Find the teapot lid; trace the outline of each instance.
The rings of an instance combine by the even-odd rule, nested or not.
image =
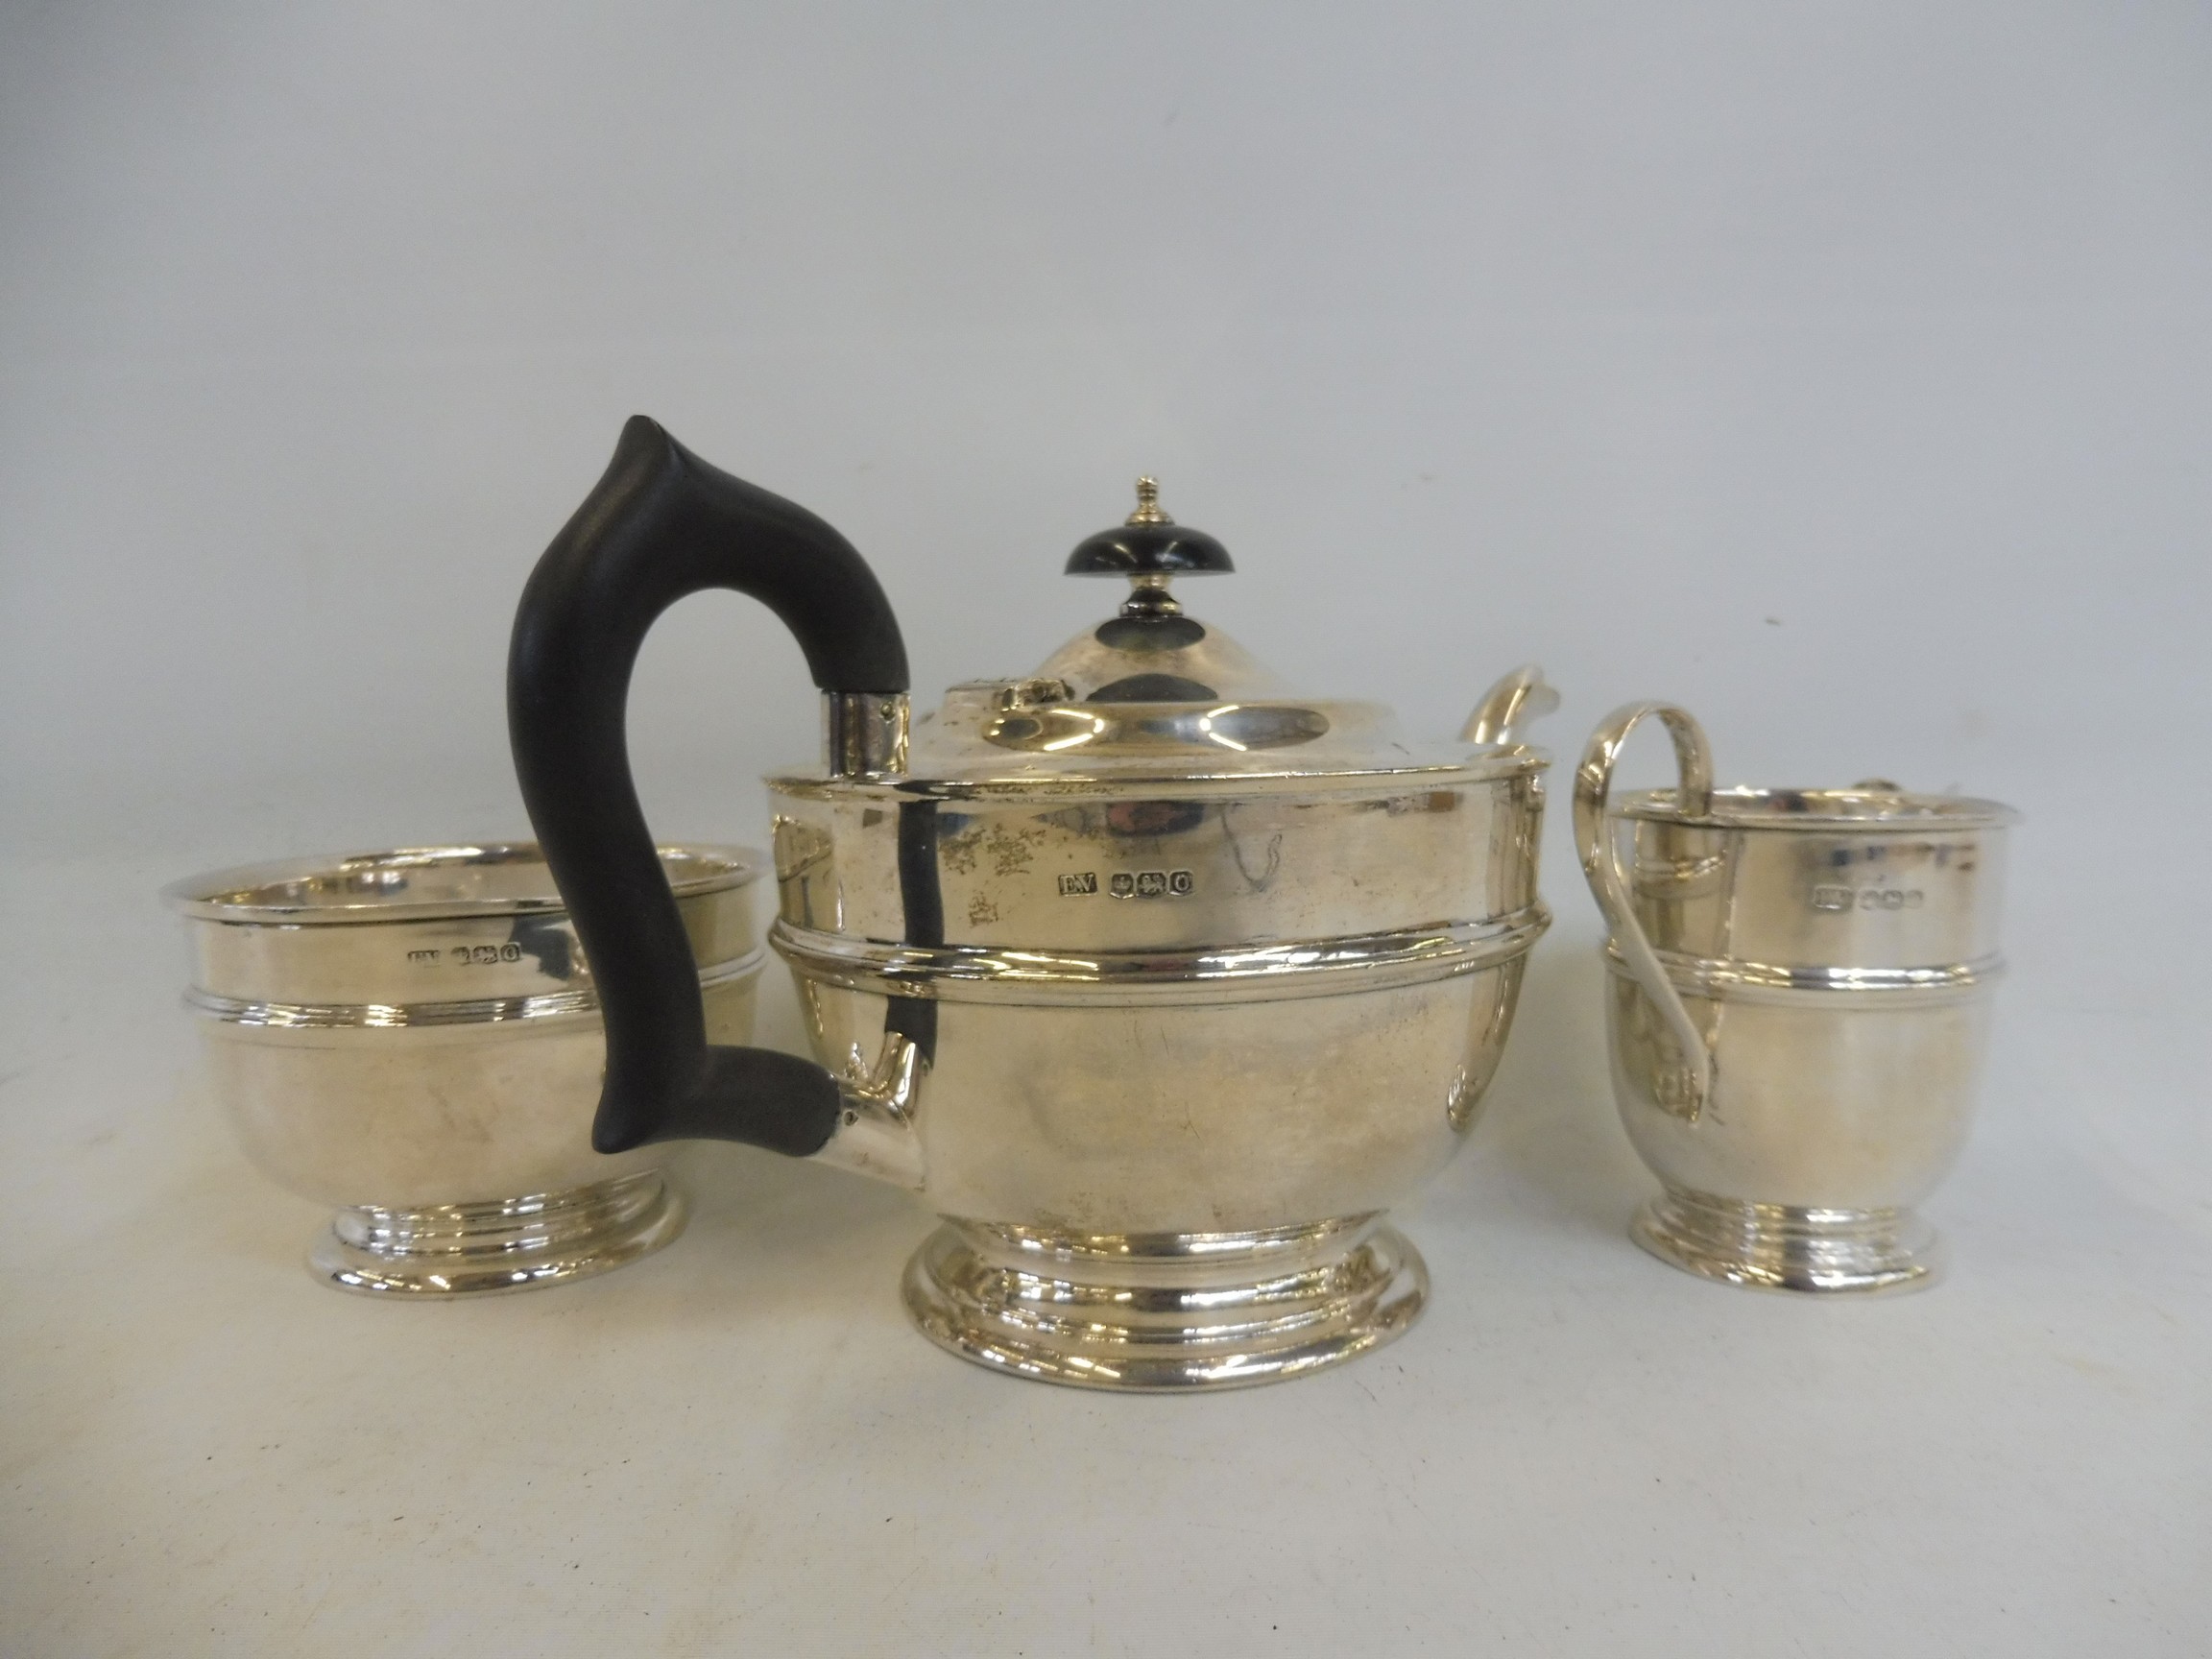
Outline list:
[[[950,688],[941,706],[914,721],[908,771],[914,780],[988,786],[1096,781],[1102,785],[1219,777],[1312,777],[1341,774],[1457,772],[1485,759],[1542,764],[1535,753],[1507,740],[1479,746],[1416,745],[1404,735],[1392,711],[1382,704],[1299,696],[1226,633],[1188,615],[1169,587],[1176,577],[1230,574],[1235,565],[1218,539],[1175,522],[1161,507],[1154,478],[1138,480],[1138,505],[1124,522],[1080,541],[1065,565],[1069,575],[1125,577],[1132,589],[1116,615],[1074,637],[1022,680],[970,682]]]

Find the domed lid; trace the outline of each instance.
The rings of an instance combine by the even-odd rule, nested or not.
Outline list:
[[[1102,787],[1193,779],[1464,772],[1470,765],[1509,769],[1542,763],[1536,753],[1505,740],[1467,746],[1417,745],[1405,736],[1392,710],[1382,704],[1301,696],[1221,630],[1187,614],[1169,588],[1178,576],[1227,574],[1235,569],[1225,547],[1214,537],[1176,523],[1161,507],[1153,478],[1138,481],[1138,507],[1122,524],[1084,540],[1067,560],[1068,574],[1126,577],[1132,589],[1117,614],[1074,637],[1022,680],[970,682],[950,688],[941,706],[915,720],[907,773],[914,781],[983,787],[1095,783]]]

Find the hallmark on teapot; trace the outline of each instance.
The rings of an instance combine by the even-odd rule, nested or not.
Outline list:
[[[1190,897],[1195,889],[1194,873],[1187,868],[1169,871],[1154,870],[1111,873],[1106,890],[1115,900]],[[1062,897],[1094,896],[1100,890],[1096,872],[1063,874],[1059,878],[1059,891]]]

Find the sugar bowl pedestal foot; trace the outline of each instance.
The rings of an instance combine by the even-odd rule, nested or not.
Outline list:
[[[407,1211],[362,1208],[342,1209],[308,1257],[311,1272],[334,1287],[365,1293],[422,1297],[470,1296],[517,1290],[586,1278],[634,1262],[672,1241],[683,1230],[686,1213],[681,1196],[656,1170],[554,1193],[494,1202]]]
[[[1631,1238],[1650,1254],[1691,1274],[1747,1287],[1782,1291],[1867,1294],[1900,1292],[1928,1286],[1941,1275],[1942,1250],[1936,1231],[1911,1209],[1852,1210],[1801,1208],[1740,1201],[1671,1188],[1643,1208],[1631,1225]]]
[[[1061,1236],[1024,1228],[954,1221],[939,1229],[910,1259],[902,1289],[908,1310],[926,1336],[964,1358],[1018,1376],[1083,1387],[1145,1392],[1216,1390],[1297,1377],[1356,1358],[1399,1336],[1417,1319],[1429,1294],[1426,1265],[1411,1244],[1376,1215],[1262,1232],[1114,1236]]]

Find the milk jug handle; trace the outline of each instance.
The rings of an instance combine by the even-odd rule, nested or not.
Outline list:
[[[658,1140],[702,1137],[743,1141],[800,1156],[819,1149],[837,1126],[841,1106],[837,1083],[811,1062],[772,1050],[708,1046],[695,957],[636,793],[624,733],[627,693],[637,653],[651,625],[676,600],[716,587],[760,599],[794,634],[817,684],[828,692],[902,696],[910,683],[901,633],[880,587],[861,557],[833,528],[801,508],[703,463],[647,417],[628,421],[608,470],[538,563],[517,607],[508,666],[510,737],[524,803],[591,972],[604,1018],[608,1062],[591,1141],[604,1153]]]
[[[1712,770],[1706,736],[1695,718],[1680,707],[1655,702],[1625,704],[1607,716],[1589,740],[1575,777],[1574,820],[1578,854],[1591,890],[1611,929],[1613,942],[1633,978],[1667,1023],[1689,1070],[1690,1098],[1682,1105],[1693,1119],[1711,1093],[1712,1062],[1706,1044],[1636,918],[1627,878],[1621,867],[1618,845],[1606,812],[1615,764],[1629,734],[1645,718],[1656,716],[1666,727],[1674,746],[1679,777],[1677,803],[1685,815],[1701,816],[1710,811]]]

